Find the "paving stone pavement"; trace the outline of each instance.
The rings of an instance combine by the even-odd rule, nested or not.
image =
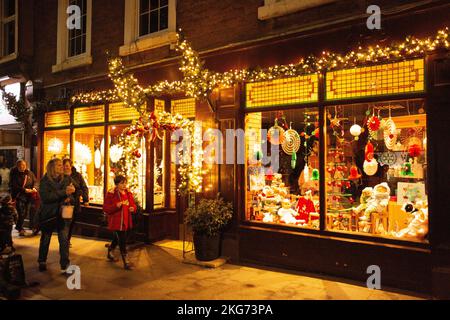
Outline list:
[[[138,246],[130,252],[131,259],[137,268],[132,271],[123,270],[121,262],[111,263],[106,260],[105,241],[73,237],[70,255],[72,264],[79,266],[81,271],[81,290],[68,290],[67,285],[67,277],[60,275],[58,244],[57,237],[53,235],[48,260],[48,272],[39,273],[37,269],[37,261],[39,237],[29,237],[19,238],[15,236],[14,241],[17,252],[23,255],[28,283],[39,282],[38,286],[24,289],[22,299],[79,300],[204,300],[346,300],[414,300],[430,298],[418,294],[391,289],[371,290],[355,282],[347,280],[264,267],[258,267],[227,264],[215,269],[209,269],[194,265],[182,263],[182,251],[176,249],[151,245]]]

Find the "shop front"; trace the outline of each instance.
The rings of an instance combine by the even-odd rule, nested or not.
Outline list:
[[[139,114],[135,109],[127,108],[121,103],[108,103],[100,105],[71,107],[70,109],[47,112],[42,122],[42,132],[39,139],[41,154],[40,177],[45,173],[45,166],[51,158],[71,159],[76,170],[81,173],[89,189],[89,205],[84,207],[75,228],[75,234],[93,237],[110,238],[102,210],[104,194],[114,187],[113,180],[123,158],[124,148],[122,138],[134,119],[139,119]],[[137,181],[133,181],[135,196],[142,210],[137,216],[136,239],[145,242],[168,238],[179,239],[182,221],[176,209],[178,200],[176,194],[177,170],[176,165],[171,162],[171,152],[175,145],[170,143],[170,135],[162,132],[153,141],[147,137],[140,140],[135,151],[137,156],[132,170],[136,170]],[[184,99],[172,100],[152,99],[147,102],[147,110],[158,112],[163,110],[179,113],[191,118],[195,118],[196,103],[194,99]]]

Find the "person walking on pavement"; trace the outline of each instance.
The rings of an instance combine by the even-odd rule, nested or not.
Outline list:
[[[27,216],[29,217],[30,227],[34,230],[33,222],[35,217],[33,217],[35,210],[34,206],[38,196],[37,185],[37,180],[33,172],[27,169],[27,163],[23,160],[18,160],[15,168],[12,169],[10,173],[10,189],[12,198],[15,202],[19,218],[16,225],[16,230],[19,232],[19,236],[25,236],[24,221]]]
[[[119,175],[114,178],[115,188],[107,192],[104,204],[103,209],[107,216],[108,220],[108,227],[113,233],[113,240],[108,248],[107,257],[110,261],[119,261],[115,257],[113,253],[118,244],[119,246],[125,270],[131,270],[132,266],[128,260],[126,244],[127,235],[127,231],[132,228],[132,214],[136,213],[137,208],[132,193],[127,188],[127,179],[123,176]]]
[[[89,190],[84,179],[80,173],[76,169],[73,165],[71,160],[67,158],[63,160],[64,175],[71,177],[74,186],[76,190],[74,194],[74,213],[69,229],[68,235],[69,247],[71,247],[71,239],[74,226],[81,212],[81,204],[80,202],[81,200],[84,206],[89,206]]]
[[[62,205],[70,203],[74,203],[73,195],[76,190],[70,177],[63,174],[63,165],[62,160],[55,158],[48,162],[45,174],[41,181],[39,190],[42,203],[39,212],[39,224],[41,231],[38,262],[39,264],[39,271],[43,272],[47,270],[46,264],[52,233],[56,230],[58,234],[60,258],[61,273],[65,274],[70,264],[69,256],[68,229],[70,222],[63,219],[61,213]]]

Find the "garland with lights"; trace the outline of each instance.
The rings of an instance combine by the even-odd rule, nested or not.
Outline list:
[[[183,81],[168,82],[164,81],[144,89],[138,85],[137,80],[132,76],[126,75],[123,64],[120,58],[110,59],[109,64],[109,76],[114,82],[116,89],[87,93],[81,93],[72,97],[72,103],[94,103],[123,100],[127,106],[136,107],[139,112],[141,102],[148,96],[157,96],[179,92],[183,92],[187,95],[194,98],[206,97],[214,88],[223,87],[229,87],[237,83],[262,81],[328,71],[336,69],[355,67],[422,56],[437,49],[449,49],[449,28],[438,31],[433,38],[420,39],[409,35],[403,42],[384,47],[377,45],[375,47],[359,48],[344,55],[324,51],[321,56],[317,57],[313,55],[303,58],[296,64],[273,66],[265,69],[255,70],[246,69],[229,71],[222,73],[215,72],[205,69],[198,53],[192,47],[190,43],[179,34],[177,43],[176,50],[182,54],[180,70],[184,77]]]
[[[188,139],[187,148],[192,147],[192,151],[183,152],[183,149],[179,150],[178,158],[179,160],[179,170],[181,181],[178,190],[179,194],[186,194],[190,192],[201,192],[202,188],[202,174],[203,156],[201,130],[193,121],[183,118],[180,114],[173,115],[167,112],[153,113],[149,115],[142,116],[137,120],[133,121],[132,125],[124,130],[119,139],[119,146],[123,148],[123,153],[121,159],[117,162],[118,169],[115,173],[123,174],[127,176],[130,183],[130,189],[134,191],[138,186],[138,181],[139,175],[138,168],[139,160],[142,156],[140,152],[142,138],[146,138],[150,141],[154,141],[157,137],[162,139],[160,132],[164,130],[171,132],[182,129],[183,139]]]

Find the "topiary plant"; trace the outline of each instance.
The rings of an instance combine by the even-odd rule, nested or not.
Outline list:
[[[216,199],[201,199],[199,203],[195,206],[187,209],[185,215],[185,223],[191,227],[194,233],[199,235],[201,234],[209,236],[214,236],[220,233],[221,229],[228,224],[232,217],[233,213],[232,203],[224,202],[224,200],[218,196]]]

